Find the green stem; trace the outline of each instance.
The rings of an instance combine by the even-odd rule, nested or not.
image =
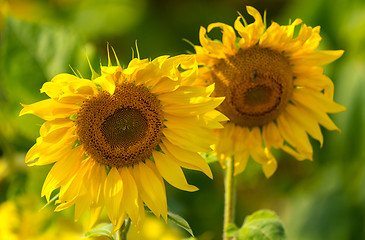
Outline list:
[[[127,236],[130,228],[131,223],[131,219],[128,217],[123,224],[119,230],[119,240],[127,240]]]
[[[226,162],[227,164],[225,171],[225,177],[224,181],[225,191],[224,199],[225,203],[224,210],[224,217],[223,240],[228,240],[233,239],[227,235],[225,230],[230,223],[234,223],[235,203],[235,191],[234,164],[234,160],[233,156],[232,159],[230,159]]]

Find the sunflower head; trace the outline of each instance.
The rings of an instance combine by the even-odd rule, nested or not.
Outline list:
[[[333,101],[333,93],[334,89],[332,81],[324,75],[321,67],[337,59],[343,54],[343,50],[331,51],[317,51],[321,38],[319,34],[320,27],[311,28],[298,19],[288,25],[282,26],[274,22],[267,28],[265,22],[258,11],[252,7],[247,7],[248,12],[256,20],[249,25],[241,15],[235,20],[234,27],[221,23],[210,24],[206,30],[203,26],[200,30],[200,40],[201,46],[195,46],[196,56],[200,67],[198,84],[205,85],[215,83],[216,87],[212,95],[219,97],[226,97],[224,101],[217,109],[231,119],[225,124],[225,128],[217,131],[219,140],[215,147],[219,159],[223,165],[226,159],[235,156],[236,175],[245,169],[249,156],[262,165],[264,173],[268,177],[274,173],[277,167],[277,161],[271,153],[271,148],[281,149],[292,155],[299,160],[312,159],[313,150],[308,138],[308,134],[323,144],[323,138],[319,124],[330,130],[339,130],[326,114],[344,111],[344,107]],[[212,40],[206,34],[216,27],[222,29],[222,41]],[[298,33],[294,34],[296,28]]]
[[[144,215],[144,204],[157,216],[162,216],[166,221],[167,215],[167,207],[164,179],[173,186],[186,191],[197,191],[196,187],[187,183],[181,167],[203,172],[212,179],[212,174],[208,165],[198,152],[209,151],[216,138],[213,129],[224,127],[219,123],[228,119],[215,109],[225,98],[210,96],[214,90],[214,84],[206,87],[189,85],[196,80],[198,67],[195,57],[190,55],[181,55],[175,57],[161,56],[152,61],[134,58],[125,69],[110,65],[101,67],[101,75],[91,80],[67,74],[60,74],[44,84],[41,91],[49,95],[48,99],[29,105],[25,105],[20,114],[33,114],[45,119],[35,145],[28,151],[25,162],[29,165],[37,165],[54,164],[43,185],[42,194],[49,200],[53,190],[60,188],[56,212],[75,205],[75,219],[79,218],[84,211],[90,209],[91,225],[95,223],[105,205],[109,217],[114,226],[113,232],[119,229],[128,215],[136,226],[142,226]]]

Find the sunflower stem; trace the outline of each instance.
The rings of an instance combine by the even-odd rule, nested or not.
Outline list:
[[[234,166],[234,159],[233,157],[227,161],[227,165],[226,165],[224,182],[225,190],[224,200],[225,202],[224,211],[224,215],[223,236],[223,240],[231,240],[232,238],[227,235],[226,231],[227,227],[230,223],[234,223],[235,207],[235,187]]]
[[[127,240],[127,236],[130,228],[131,223],[131,219],[128,217],[123,224],[119,230],[119,240]]]

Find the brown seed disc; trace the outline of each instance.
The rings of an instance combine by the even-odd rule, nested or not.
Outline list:
[[[236,54],[223,59],[213,66],[213,80],[216,86],[213,96],[226,96],[225,101],[217,108],[223,113],[233,122],[241,126],[253,127],[254,126],[261,126],[268,123],[276,118],[285,107],[291,97],[293,89],[293,75],[290,64],[287,58],[278,52],[267,48],[262,48],[258,46],[254,46],[247,49],[240,49]]]
[[[103,91],[83,103],[76,117],[76,132],[87,154],[100,163],[112,167],[122,167],[131,166],[140,162],[148,158],[159,143],[161,138],[164,118],[163,117],[159,100],[143,85],[136,86],[134,83],[123,83],[117,86],[113,95]]]

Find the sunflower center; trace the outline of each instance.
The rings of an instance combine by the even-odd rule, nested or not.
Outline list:
[[[242,126],[246,126],[250,127],[257,126],[261,126],[277,118],[288,102],[292,94],[293,88],[293,75],[290,64],[287,58],[278,52],[267,48],[262,48],[258,46],[254,46],[244,50],[240,49],[235,55],[230,56],[213,66],[214,73],[213,80],[216,83],[215,96],[226,96],[225,101],[217,108],[223,113],[230,118],[232,122]]]
[[[142,140],[148,128],[148,123],[147,121],[140,111],[136,109],[125,108],[123,109],[118,109],[110,116],[105,119],[101,126],[101,131],[104,136],[106,141],[112,146],[129,146],[133,145]]]
[[[76,122],[76,132],[88,155],[100,163],[112,167],[121,167],[132,166],[144,160],[150,156],[159,143],[161,138],[164,119],[159,101],[147,88],[142,85],[137,86],[131,83],[125,83],[117,85],[113,95],[103,91],[83,103],[77,115]]]

